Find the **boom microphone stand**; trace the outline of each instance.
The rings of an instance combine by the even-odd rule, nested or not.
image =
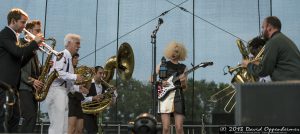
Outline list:
[[[158,31],[160,26],[163,22],[162,18],[159,18],[158,23],[155,29],[152,33],[151,37],[151,41],[153,53],[153,74],[152,78],[153,82],[152,89],[153,105],[152,103],[153,109],[152,113],[156,118],[157,116],[157,101],[158,97],[157,90],[157,86],[158,82],[157,81],[156,64],[156,35]]]

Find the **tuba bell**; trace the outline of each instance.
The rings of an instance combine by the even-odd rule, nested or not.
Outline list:
[[[105,64],[104,68],[104,72],[105,76],[104,81],[109,82],[112,78],[114,76],[114,72],[115,68],[117,70],[118,74],[122,80],[127,80],[131,78],[134,68],[134,55],[133,51],[131,47],[128,43],[124,42],[126,43],[122,43],[118,50],[117,56],[113,56],[108,59]]]
[[[88,114],[92,114],[101,112],[102,111],[111,104],[111,103],[113,99],[113,94],[116,89],[115,87],[109,84],[109,83],[112,79],[114,75],[114,70],[116,69],[118,73],[118,74],[122,80],[127,80],[131,78],[134,68],[134,55],[133,51],[131,47],[128,43],[122,43],[118,50],[117,56],[113,56],[108,59],[104,67],[104,76],[105,76],[101,81],[101,83],[108,87],[106,92],[103,94],[104,98],[99,103],[98,101],[86,102],[81,104],[83,112]]]

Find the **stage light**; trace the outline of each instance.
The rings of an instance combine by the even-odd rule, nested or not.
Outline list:
[[[143,113],[136,117],[136,118],[133,125],[133,133],[136,134],[156,134],[156,132],[157,128],[156,130],[157,121],[154,116],[148,113]]]

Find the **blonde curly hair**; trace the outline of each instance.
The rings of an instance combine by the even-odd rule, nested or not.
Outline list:
[[[184,61],[187,57],[187,51],[185,47],[182,43],[179,43],[175,41],[173,41],[169,43],[165,49],[164,54],[167,59],[171,59],[173,55],[173,54],[177,52],[179,54],[178,59],[180,61]]]

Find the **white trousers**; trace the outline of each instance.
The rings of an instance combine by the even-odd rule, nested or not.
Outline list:
[[[50,121],[50,125],[48,131],[49,134],[66,134],[68,129],[68,101],[67,90],[66,88],[61,86],[56,87],[52,87],[52,85],[49,90],[48,94],[46,98],[46,104],[48,109],[48,113]]]

